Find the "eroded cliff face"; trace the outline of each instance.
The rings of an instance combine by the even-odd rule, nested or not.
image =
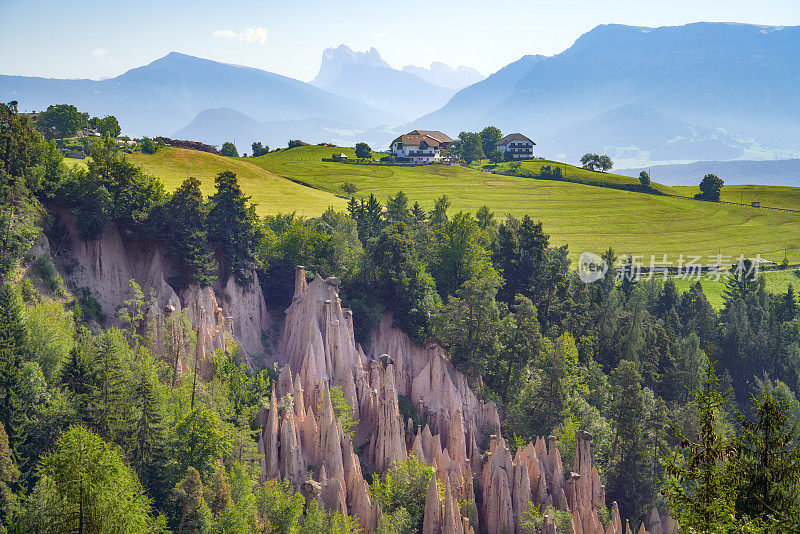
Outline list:
[[[246,352],[251,367],[262,367],[266,364],[261,333],[272,331],[275,322],[267,310],[256,272],[252,285],[247,288],[240,286],[231,278],[224,281],[219,280],[211,287],[189,286],[177,292],[167,281],[176,273],[159,246],[140,242],[125,242],[115,226],[108,227],[96,240],[83,241],[78,234],[72,215],[65,209],[55,212],[66,228],[69,246],[51,247],[51,252],[59,255],[61,264],[65,266],[65,280],[76,289],[87,288],[100,305],[110,324],[117,324],[116,311],[131,297],[130,280],[135,280],[142,289],[146,303],[152,292],[156,303],[146,310],[148,326],[156,331],[150,333],[157,338],[172,334],[164,327],[168,316],[180,314],[184,309],[197,335],[199,352],[210,355],[215,350],[225,348],[226,337],[232,336]]]
[[[259,445],[262,456],[262,478],[285,477],[311,496],[317,496],[324,506],[356,516],[367,533],[374,531],[381,513],[377,504],[372,502],[353,444],[362,452],[362,460],[382,474],[392,463],[412,453],[435,470],[426,496],[423,532],[427,534],[468,534],[479,530],[461,512],[476,508],[475,495],[480,494],[479,522],[491,534],[519,532],[521,520],[531,503],[541,509],[550,506],[572,513],[576,534],[625,534],[615,502],[610,523],[604,528],[597,513],[606,493],[591,459],[591,435],[578,431],[573,472],[566,476],[555,437],[540,438],[512,456],[501,434],[496,406],[476,398],[463,375],[452,367],[443,349],[433,342],[423,347],[413,343],[386,318],[374,334],[367,352],[354,341],[351,311],[341,308],[337,279],[316,277],[308,284],[303,267],[297,267],[293,302],[287,310],[278,346],[279,379],[270,404],[261,417],[265,423]],[[340,386],[358,424],[353,438],[345,433],[335,416],[330,399],[330,385]],[[397,395],[406,395],[430,422],[422,428],[400,418]],[[653,509],[647,520],[647,534],[665,534],[677,531],[674,521]],[[552,519],[545,516],[545,532],[556,533]]]

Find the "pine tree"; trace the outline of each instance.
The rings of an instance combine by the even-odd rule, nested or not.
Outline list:
[[[21,404],[21,369],[26,343],[27,333],[22,316],[22,305],[19,298],[9,284],[4,284],[0,290],[0,421],[6,429],[14,449],[21,436],[21,423],[23,415],[23,408]]]
[[[641,377],[632,362],[622,360],[612,374],[614,434],[610,472],[607,486],[609,498],[619,503],[621,515],[632,520],[640,518],[653,499],[655,490],[652,473],[652,458],[649,453],[644,427],[648,415],[641,386]]]
[[[732,464],[735,449],[732,443],[717,431],[718,419],[729,393],[722,394],[718,389],[719,379],[715,373],[713,364],[709,364],[701,389],[692,393],[698,407],[700,419],[700,430],[696,439],[686,437],[682,431],[675,429],[676,436],[680,441],[682,455],[662,457],[668,477],[662,484],[661,492],[669,502],[671,511],[682,528],[693,529],[699,532],[719,533],[728,532],[734,515],[735,491],[730,490],[736,486],[736,474]]]
[[[211,208],[207,218],[209,239],[219,245],[225,259],[223,267],[226,274],[232,274],[238,284],[247,285],[252,281],[251,270],[255,265],[255,252],[258,245],[258,236],[254,211],[247,205],[250,198],[244,195],[234,172],[225,170],[215,178],[216,192],[209,200]]]
[[[13,454],[10,448],[9,443],[8,436],[2,424],[0,424],[0,532],[5,527],[11,526],[11,520],[16,512],[18,512],[18,498],[14,491],[16,485],[20,477],[20,472],[14,460]]]
[[[750,293],[756,290],[759,286],[758,273],[757,269],[752,260],[744,258],[732,266],[731,272],[727,278],[724,294],[727,309],[731,300],[739,299],[743,299]]]
[[[211,521],[211,512],[203,497],[203,486],[198,471],[192,467],[188,467],[184,478],[178,484],[175,489],[176,496],[181,506],[180,522],[177,528],[177,534],[187,533],[196,534],[209,532]]]
[[[203,286],[211,285],[216,277],[216,265],[209,249],[207,233],[205,229],[207,215],[199,180],[192,177],[185,180],[164,206],[164,220],[162,224],[169,247],[169,256],[177,261],[182,271],[179,285],[187,284],[197,284]]]
[[[754,518],[759,518],[768,523],[780,522],[783,526],[800,525],[800,451],[797,447],[798,435],[797,427],[791,427],[786,416],[790,404],[785,398],[775,395],[767,388],[760,397],[752,397],[751,404],[758,420],[753,421],[741,415],[742,435],[737,441],[740,463],[741,481],[736,507],[740,514]]]
[[[227,475],[224,467],[220,464],[215,471],[212,478],[210,489],[210,508],[215,516],[220,516],[227,508],[233,504],[230,486],[227,479]]]
[[[780,319],[783,321],[791,321],[798,315],[798,306],[793,284],[788,284],[787,292],[783,296],[779,312]]]
[[[362,198],[359,210],[359,217],[357,220],[357,226],[359,238],[365,245],[377,238],[384,226],[383,213],[383,207],[374,194],[370,194],[366,201]]]
[[[357,201],[355,197],[351,197],[347,205],[347,209],[352,219],[358,222],[363,215],[362,208],[362,204]]]
[[[408,204],[408,197],[401,189],[394,197],[390,196],[387,201],[386,208],[386,219],[389,224],[401,222],[407,224],[409,224],[411,220],[411,216]]]
[[[38,472],[39,480],[29,506],[27,523],[21,531],[49,533],[75,532],[88,534],[108,532],[113,524],[114,532],[151,533],[157,525],[152,516],[150,502],[135,475],[126,465],[115,447],[106,443],[95,434],[81,426],[73,426],[59,438],[53,451],[41,460]]]
[[[120,356],[120,352],[124,343],[112,330],[100,335],[91,353],[92,357],[91,362],[94,378],[92,395],[94,412],[91,423],[103,439],[122,445],[126,439],[125,435],[131,427],[128,423],[130,407],[126,392],[126,381]]]
[[[136,414],[132,421],[132,433],[128,450],[131,465],[149,494],[154,500],[156,508],[163,508],[168,498],[169,478],[169,461],[166,448],[167,435],[164,427],[162,412],[151,379],[142,371],[131,398],[131,403],[135,408]]]

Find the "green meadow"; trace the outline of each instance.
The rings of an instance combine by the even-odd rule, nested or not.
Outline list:
[[[214,192],[214,178],[223,171],[230,170],[236,173],[242,188],[258,206],[258,211],[261,215],[292,212],[308,216],[317,216],[330,206],[343,210],[347,201],[323,190],[311,188],[295,183],[254,164],[257,160],[253,158],[226,158],[205,152],[172,148],[162,148],[154,156],[137,153],[126,156],[130,161],[142,167],[146,173],[159,177],[168,191],[176,189],[182,181],[191,176],[200,180],[203,193],[208,196]]]
[[[147,172],[160,177],[170,191],[189,175],[200,179],[206,194],[213,192],[213,177],[223,170],[231,169],[240,177],[243,189],[258,205],[258,213],[265,214],[296,211],[308,216],[321,214],[329,205],[341,210],[347,202],[341,195],[341,184],[352,181],[358,187],[357,198],[374,194],[383,202],[400,190],[427,209],[432,208],[434,199],[445,193],[450,200],[452,212],[462,210],[474,213],[485,204],[501,219],[507,214],[518,216],[527,214],[543,223],[554,245],[568,244],[573,257],[586,250],[599,252],[611,245],[618,254],[667,255],[674,261],[681,254],[708,257],[720,254],[736,257],[757,255],[778,262],[783,259],[785,249],[791,262],[800,262],[800,218],[796,214],[637,193],[574,183],[498,175],[467,167],[438,165],[410,167],[342,164],[321,160],[341,151],[354,158],[354,149],[308,146],[273,152],[258,158],[225,158],[206,153],[177,149],[163,149],[151,156],[136,154],[128,157]],[[606,180],[635,180],[607,173],[585,171]],[[800,199],[787,192],[775,194],[777,200],[783,197],[787,207]],[[542,159],[528,165],[549,164]]]
[[[800,188],[796,187],[756,185],[724,185],[721,192],[721,201],[749,204],[759,202],[762,207],[773,207],[787,209],[800,210]],[[699,186],[678,186],[672,188],[675,194],[691,196],[699,192]]]
[[[640,184],[639,179],[626,176],[589,170],[579,167],[556,161],[543,159],[534,159],[520,162],[520,172],[539,173],[542,167],[547,166],[554,168],[559,168],[564,176],[568,178],[577,178],[587,182],[600,182],[635,185]],[[505,172],[511,170],[510,164],[506,162],[498,164],[490,164],[485,160],[480,163],[480,168],[491,171],[494,170]],[[661,192],[671,194],[682,194],[674,192],[671,187],[656,183],[652,183],[652,187]]]

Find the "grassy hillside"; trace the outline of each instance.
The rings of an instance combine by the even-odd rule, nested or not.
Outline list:
[[[187,177],[192,176],[201,181],[203,194],[208,195],[214,193],[214,177],[225,170],[231,170],[236,173],[244,191],[252,197],[252,201],[258,204],[258,211],[261,215],[295,211],[306,216],[318,215],[330,206],[340,209],[344,208],[346,201],[327,192],[298,184],[270,172],[252,163],[252,158],[227,158],[204,152],[172,148],[163,148],[153,155],[146,155],[139,153],[127,156],[129,160],[140,166],[149,174],[159,177],[170,191],[176,189]]]
[[[715,255],[719,253],[735,256],[760,254],[764,258],[781,261],[786,246],[791,261],[800,263],[800,219],[793,214],[721,204],[698,202],[556,181],[548,181],[490,174],[476,170],[453,166],[387,167],[349,165],[321,162],[322,157],[329,157],[333,149],[324,147],[300,147],[246,160],[277,175],[288,177],[331,192],[337,192],[343,182],[354,182],[360,189],[356,196],[374,193],[382,202],[402,188],[412,200],[417,200],[429,210],[435,198],[444,193],[451,199],[453,210],[476,211],[481,205],[488,205],[500,219],[507,213],[519,216],[527,214],[542,222],[556,244],[568,243],[574,256],[585,250],[599,251],[611,244],[618,253],[667,254],[676,259],[679,254]],[[353,150],[343,149],[348,155],[353,156]],[[604,180],[613,175],[603,174]]]
[[[800,187],[795,187],[760,185],[726,185],[722,187],[721,200],[730,202],[743,203],[749,204],[756,201],[760,202],[762,206],[775,207],[789,209],[800,210]],[[677,195],[692,196],[700,191],[698,186],[677,186],[672,188]]]
[[[169,189],[173,189],[190,174],[202,180],[205,194],[213,193],[213,177],[222,170],[231,169],[239,175],[244,189],[258,204],[260,214],[295,211],[308,215],[318,215],[330,205],[342,210],[347,202],[337,195],[343,182],[353,182],[360,188],[356,196],[374,194],[383,202],[400,189],[428,210],[439,195],[446,194],[452,202],[451,211],[465,210],[474,213],[481,205],[488,205],[500,220],[508,213],[518,216],[527,214],[542,221],[554,244],[569,244],[573,258],[586,250],[599,252],[610,245],[619,253],[644,254],[666,254],[675,261],[680,254],[700,254],[705,258],[718,253],[732,256],[757,254],[774,261],[782,260],[785,246],[791,262],[800,262],[800,218],[791,213],[693,201],[569,183],[490,174],[478,170],[454,166],[393,167],[347,165],[320,161],[335,151],[354,156],[353,149],[309,146],[274,152],[258,158],[224,158],[207,153],[175,149],[165,149],[152,156],[137,154],[129,157],[147,172],[160,177]]]
[[[543,166],[558,167],[567,178],[578,178],[590,182],[594,181],[636,185],[640,184],[639,179],[621,175],[587,170],[579,167],[556,161],[543,159],[521,161],[520,171],[525,172],[538,173]],[[509,171],[510,167],[508,162],[497,164],[488,163],[488,159],[481,162],[480,167],[487,170]],[[656,183],[652,183],[652,187],[662,192],[675,194],[671,187]]]

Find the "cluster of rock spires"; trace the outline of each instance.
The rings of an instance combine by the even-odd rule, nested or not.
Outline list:
[[[566,478],[555,438],[539,439],[512,455],[499,431],[500,423],[495,404],[478,399],[468,386],[466,378],[452,367],[444,350],[434,342],[420,347],[392,325],[391,315],[383,319],[366,351],[354,341],[352,313],[340,305],[337,279],[317,276],[308,284],[303,267],[297,267],[293,300],[283,321],[275,353],[280,370],[270,404],[261,414],[263,431],[259,444],[262,460],[262,478],[283,477],[326,507],[357,517],[366,532],[374,532],[381,514],[362,472],[361,461],[381,474],[394,462],[412,454],[435,470],[426,497],[423,530],[425,534],[472,534],[480,529],[466,517],[469,509],[476,510],[480,527],[489,533],[517,532],[530,503],[542,509],[549,506],[572,513],[575,534],[634,534],[627,523],[622,524],[615,502],[611,520],[604,529],[597,514],[604,499],[604,488],[591,461],[591,435],[578,432],[573,472]],[[169,261],[159,249],[125,242],[116,227],[109,227],[97,240],[82,242],[70,214],[65,210],[57,214],[65,224],[71,245],[68,250],[52,250],[44,236],[33,254],[68,255],[70,285],[76,288],[87,287],[108,315],[130,298],[130,279],[156,298],[146,313],[156,336],[168,335],[165,319],[184,310],[197,335],[199,357],[225,347],[227,336],[232,336],[245,351],[253,365],[253,359],[264,353],[261,333],[271,331],[277,322],[270,316],[255,271],[253,284],[246,289],[229,278],[210,287],[191,286],[177,291],[167,282],[173,272]],[[345,432],[333,409],[329,385],[339,386],[358,423],[352,436]],[[653,509],[637,534],[670,534],[677,531],[675,521]],[[401,420],[398,395],[407,396],[427,423],[422,428]],[[553,534],[557,531],[551,518],[545,517],[544,533]],[[482,509],[476,509],[475,494],[481,495]]]
[[[605,501],[604,488],[591,460],[591,435],[578,431],[573,472],[566,478],[555,438],[538,439],[512,456],[499,430],[500,422],[495,404],[483,402],[472,393],[464,376],[453,368],[441,347],[433,343],[421,348],[392,326],[390,316],[382,322],[366,352],[354,341],[352,313],[340,305],[338,279],[317,277],[309,284],[302,266],[297,268],[293,301],[286,312],[277,352],[280,374],[269,405],[261,415],[264,425],[258,448],[262,455],[262,479],[284,477],[328,508],[356,516],[366,532],[374,532],[382,512],[373,501],[354,448],[361,451],[361,460],[381,474],[394,462],[412,454],[435,470],[426,497],[423,532],[427,534],[470,534],[479,530],[466,516],[475,505],[475,492],[482,496],[478,519],[488,533],[517,532],[529,505],[571,512],[575,534],[633,534],[627,522],[623,525],[615,502],[611,520],[604,529],[597,512]],[[339,386],[358,423],[351,438],[334,414],[329,385]],[[668,534],[678,531],[675,522],[654,507],[638,534]],[[400,418],[398,394],[409,398],[429,423],[420,428]],[[555,534],[556,528],[551,518],[545,517],[545,532]],[[444,498],[440,499],[440,485],[444,485]]]

